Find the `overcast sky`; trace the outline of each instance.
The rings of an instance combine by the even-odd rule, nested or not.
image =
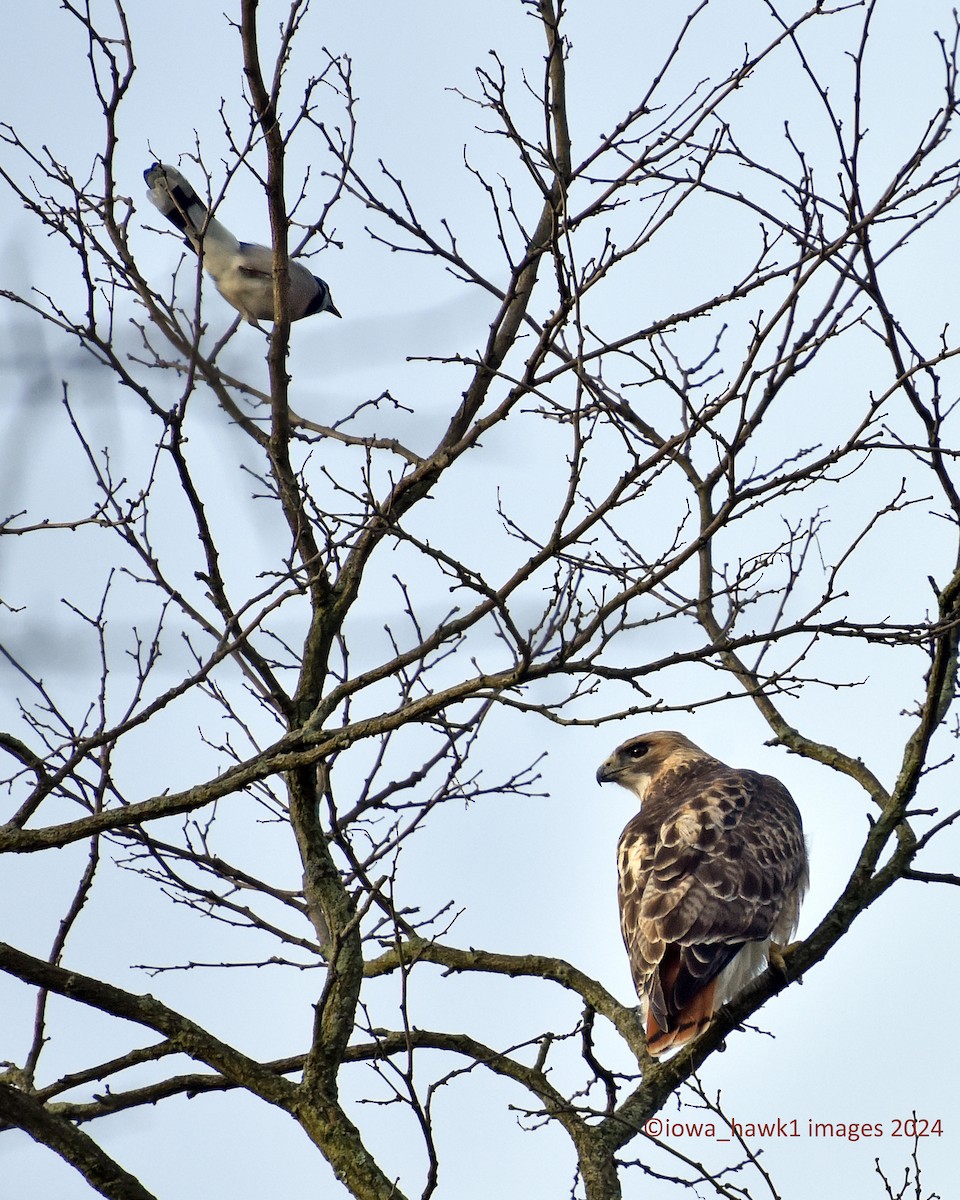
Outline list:
[[[841,1184],[848,1200],[883,1198],[873,1161],[900,1179],[913,1147],[895,1128],[913,1115],[943,1124],[920,1148],[926,1189],[951,1194],[958,1122],[956,1038],[930,1029],[929,1011],[949,1011],[959,900],[920,886],[896,889],[862,918],[832,956],[764,1009],[758,1021],[777,1038],[736,1036],[703,1070],[704,1085],[742,1122],[787,1122],[784,1135],[763,1139],[763,1163],[788,1198]],[[633,802],[594,784],[596,766],[633,728],[568,729],[525,723],[519,744],[508,712],[487,730],[515,766],[546,749],[541,798],[525,802],[492,798],[467,812],[444,812],[404,856],[407,871],[423,871],[423,907],[453,902],[463,913],[449,939],[457,944],[561,955],[629,1002],[632,989],[616,919],[614,849]],[[482,195],[463,167],[464,145],[480,164],[495,152],[476,129],[480,116],[455,90],[475,91],[474,69],[494,46],[510,68],[541,64],[540,29],[516,0],[470,5],[443,0],[314,4],[297,45],[290,76],[301,80],[323,61],[324,48],[351,55],[362,126],[361,161],[398,168],[426,219],[449,214],[482,255],[489,226]],[[364,233],[364,213],[355,209],[343,217],[342,243],[311,262],[330,284],[343,320],[318,319],[293,330],[291,371],[298,410],[322,422],[387,388],[414,409],[404,433],[425,438],[450,406],[447,379],[407,358],[475,348],[484,338],[491,302],[415,256],[387,254]],[[238,38],[218,4],[130,5],[138,74],[120,124],[119,179],[133,200],[132,241],[142,270],[161,286],[179,262],[176,243],[153,232],[160,220],[144,199],[143,169],[156,158],[175,163],[200,140],[211,172],[227,153],[219,112],[222,97],[240,120]],[[288,1118],[234,1098],[216,1096],[138,1112],[93,1130],[112,1154],[162,1197],[339,1196],[328,1170]],[[131,464],[148,454],[139,412],[80,351],[16,309],[0,308],[0,510],[48,513],[53,479],[68,498],[70,472],[81,467],[58,406],[64,378],[94,440]],[[79,27],[53,0],[0,10],[0,34],[6,47],[3,115],[27,144],[42,145],[82,177],[103,141]],[[813,877],[799,932],[811,930],[844,885],[867,827],[867,802],[854,788],[819,767],[764,745],[770,734],[754,711],[741,703],[670,721],[718,757],[778,775],[797,798],[809,836]],[[521,1131],[503,1087],[472,1076],[449,1104],[447,1181],[440,1194],[457,1200],[568,1195],[573,1161],[557,1130]],[[570,0],[570,97],[575,141],[611,127],[672,39],[682,12],[622,0]],[[941,88],[934,28],[949,34],[951,7],[934,1],[902,5],[881,2],[869,122],[878,129],[877,179],[917,133]],[[318,975],[307,971],[277,989],[267,977],[238,978],[236,1011],[211,1010],[191,979],[127,971],[115,980],[131,990],[153,991],[265,1057],[298,1052],[305,1044]],[[74,643],[59,604],[58,575],[69,574],[83,590],[84,556],[64,537],[51,561],[22,546],[0,545],[0,593],[9,604],[35,604],[41,616],[19,621],[0,608],[0,642],[43,646],[42,671],[86,696],[91,661]],[[908,695],[894,694],[903,668],[891,655],[860,694],[819,692],[794,710],[811,734],[839,738],[890,784],[899,764]],[[76,965],[178,959],[182,913],[129,892],[120,880],[76,934]],[[7,941],[41,952],[55,929],[81,857],[65,852],[62,877],[38,874],[39,862],[0,860],[0,905]],[[0,188],[3,288],[70,289],[71,261]],[[89,1200],[91,1192],[75,1174],[19,1134],[0,1135],[0,1200]],[[459,1021],[493,1043],[516,1032],[502,1011],[515,1005],[502,983],[472,979],[418,997],[423,1023]],[[765,4],[731,0],[702,35],[702,74],[726,70],[765,19]],[[954,243],[929,246],[918,293],[917,326],[933,331],[954,318],[956,253]],[[248,496],[251,482],[235,465],[241,441],[212,401],[196,432],[221,476],[223,504]],[[268,240],[267,210],[252,181],[238,176],[219,214],[243,238]],[[25,994],[0,984],[0,1061],[21,1058],[32,1028]],[[781,102],[802,123],[804,103],[774,77],[757,82],[758,128],[773,140],[782,132]],[[401,1171],[406,1148],[389,1116],[365,1108],[360,1119],[380,1124],[370,1143]],[[697,267],[680,253],[664,267],[656,302],[667,312]],[[262,380],[262,335],[241,329],[229,360]],[[810,1122],[882,1125],[878,1138],[810,1137]],[[530,471],[530,448],[504,446],[498,463],[516,487]],[[322,155],[318,136],[307,131],[293,143],[288,178]],[[237,530],[233,554],[255,553],[272,535],[268,522]],[[729,1161],[729,1147],[694,1138],[684,1151],[713,1167]],[[16,680],[0,672],[0,727],[16,724]],[[104,1021],[71,1013],[78,1037],[111,1041]],[[625,1195],[663,1200],[677,1189],[635,1177]],[[880,560],[863,565],[891,593],[908,582]],[[232,314],[211,288],[206,315],[225,329]],[[576,1008],[538,990],[525,1003],[554,1003],[572,1026]],[[858,387],[858,363],[843,363],[837,391]],[[958,779],[952,766],[931,791],[953,798]],[[387,600],[368,611],[372,638],[391,611]],[[283,18],[286,4],[262,4],[264,27]],[[145,765],[165,765],[168,749],[145,746]],[[113,945],[102,948],[99,916],[110,920]],[[815,53],[841,60],[846,48],[825,43]],[[189,776],[194,763],[187,747],[177,767]],[[610,692],[598,702],[615,711],[623,697]],[[134,330],[123,324],[116,335],[136,347]],[[146,922],[152,926],[148,952],[138,946]],[[493,244],[485,267],[499,270]]]

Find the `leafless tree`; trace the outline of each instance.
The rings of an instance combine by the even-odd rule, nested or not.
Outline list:
[[[464,1072],[491,1072],[528,1121],[561,1127],[577,1155],[577,1195],[614,1200],[630,1175],[654,1174],[725,1196],[778,1193],[750,1146],[741,1146],[749,1186],[650,1141],[644,1127],[739,1025],[833,950],[859,916],[888,889],[959,881],[927,865],[927,851],[960,815],[924,798],[933,770],[950,761],[960,608],[960,510],[954,433],[958,350],[946,317],[934,331],[917,327],[898,284],[919,241],[933,236],[958,195],[956,19],[934,40],[943,92],[895,170],[879,178],[864,108],[876,4],[817,3],[788,19],[768,0],[765,37],[718,77],[700,78],[690,46],[717,6],[701,0],[619,120],[591,142],[568,105],[569,44],[563,0],[522,0],[517,12],[540,25],[543,52],[520,73],[494,52],[465,96],[483,133],[462,164],[488,206],[490,238],[423,211],[407,175],[359,122],[350,59],[330,53],[314,78],[298,76],[290,55],[315,16],[295,0],[278,33],[244,0],[235,16],[250,120],[224,122],[230,160],[208,163],[199,142],[181,165],[219,203],[230,180],[255,177],[267,201],[281,314],[288,259],[336,246],[337,222],[365,224],[371,246],[420,257],[487,299],[490,327],[433,364],[444,419],[428,434],[388,392],[318,422],[305,416],[288,363],[292,327],[280,319],[269,336],[266,381],[227,366],[235,340],[260,337],[235,320],[221,337],[208,334],[222,301],[200,302],[199,271],[188,257],[173,283],[146,277],[133,246],[155,216],[117,184],[118,119],[135,77],[132,40],[120,0],[109,17],[69,0],[62,7],[87,37],[91,86],[103,111],[103,148],[81,172],[5,125],[0,176],[43,231],[70,248],[83,292],[4,291],[5,297],[110,372],[153,433],[135,458],[96,443],[66,382],[58,422],[73,433],[90,481],[88,506],[64,515],[51,463],[46,511],[12,511],[0,526],[5,539],[86,565],[57,577],[83,663],[85,703],[49,684],[31,654],[3,648],[17,700],[1,739],[5,804],[0,849],[51,875],[66,861],[80,872],[55,935],[43,946],[0,945],[1,969],[36,999],[32,1034],[0,1082],[0,1117],[69,1162],[100,1195],[125,1200],[153,1195],[97,1141],[97,1129],[129,1111],[203,1093],[240,1091],[291,1116],[355,1198],[434,1195],[445,1169],[436,1135],[436,1099]],[[546,720],[575,730],[633,717],[637,729],[747,697],[768,725],[771,742],[859,785],[875,808],[854,871],[817,928],[729,1005],[691,1047],[662,1062],[648,1058],[634,1009],[566,959],[457,944],[456,900],[430,907],[402,852],[445,808],[539,790],[538,753],[499,759],[485,730],[503,714],[527,732]],[[229,1004],[244,965],[315,981],[312,1037],[271,1062],[168,1002],[85,969],[71,939],[88,919],[109,939],[111,916],[95,900],[125,870],[226,939],[246,933],[251,954],[158,963],[145,930],[141,961],[162,982],[191,967]],[[442,989],[465,975],[570,995],[579,1019],[495,1046],[460,1024],[422,1026],[407,999],[422,975]],[[798,697],[843,688],[855,712],[861,681],[893,655],[909,726],[894,787],[838,737],[826,741]],[[422,1144],[422,1174],[399,1179],[370,1147],[352,1073],[371,1068]],[[744,106],[770,73],[789,68],[805,87],[801,104],[829,134],[815,144],[780,118],[775,142],[751,137]],[[61,1070],[55,997],[111,1018],[125,1049]],[[246,507],[224,502],[197,414],[218,405],[224,453],[254,481]],[[536,491],[505,480],[495,509],[477,501],[472,471],[495,468],[501,446],[522,447]],[[909,586],[877,590],[874,567],[907,543]],[[267,520],[273,556],[250,567],[236,534]],[[299,140],[310,140],[314,173],[295,178],[287,159]],[[823,36],[844,49],[833,75],[814,52]],[[24,619],[14,594],[5,599],[7,628]]]

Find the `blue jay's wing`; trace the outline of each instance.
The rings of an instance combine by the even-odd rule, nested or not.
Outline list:
[[[273,262],[273,251],[267,247],[248,243],[238,243],[237,251],[222,261],[218,258],[208,266],[206,255],[203,263],[210,272],[221,295],[253,325],[262,320],[274,321]],[[291,310],[291,316],[294,320],[300,314]]]
[[[241,242],[215,218],[181,173],[171,166],[155,163],[143,173],[149,188],[148,198],[186,237],[187,244],[201,256],[204,269],[209,273],[221,295],[251,324],[275,319],[273,297],[273,250],[266,246]],[[291,321],[325,311],[340,316],[332,302],[328,285],[310,273],[301,262],[289,260],[289,309]]]
[[[243,274],[252,278],[268,278],[272,280],[273,274],[273,252],[270,248],[261,245],[242,242],[238,246],[237,270]]]
[[[273,250],[258,244],[240,243],[238,253],[229,268],[214,275],[218,289],[231,304],[244,314],[252,313],[260,320],[274,320],[273,293]],[[288,263],[289,298],[288,305],[291,321],[328,311],[339,317],[339,313],[333,305],[328,285],[322,280],[312,275],[301,262],[291,258]]]

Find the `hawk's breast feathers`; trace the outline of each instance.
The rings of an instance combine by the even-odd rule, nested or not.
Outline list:
[[[642,808],[622,832],[618,852],[621,925],[636,988],[645,1011],[650,1052],[658,1054],[689,1041],[706,1027],[714,1011],[764,967],[770,942],[787,943],[795,932],[800,901],[807,881],[807,859],[799,811],[785,787],[772,777],[726,766],[676,732],[656,732],[629,740],[608,758],[597,773],[599,782],[617,782],[640,797]]]

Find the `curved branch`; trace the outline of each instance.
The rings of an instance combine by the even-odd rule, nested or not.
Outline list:
[[[62,1116],[56,1115],[29,1094],[0,1080],[0,1120],[24,1130],[35,1140],[47,1146],[78,1171],[88,1183],[109,1200],[157,1200],[156,1196],[125,1170],[87,1135]]]

